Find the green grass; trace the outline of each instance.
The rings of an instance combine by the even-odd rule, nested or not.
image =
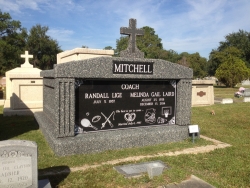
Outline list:
[[[64,175],[49,177],[53,186],[59,185],[59,187],[154,187],[184,180],[193,174],[213,185],[216,187],[250,187],[250,103],[235,103],[223,105],[222,104],[192,108],[192,124],[198,124],[203,135],[231,144],[231,147],[220,149],[207,153],[195,155],[182,155],[170,157],[156,157],[148,159],[144,159],[136,162],[142,162],[150,160],[161,160],[171,167],[169,170],[165,170],[162,176],[157,177],[151,180],[146,174],[139,178],[127,179],[115,171],[112,165],[104,165],[100,167],[83,171],[79,171]],[[141,155],[151,155],[159,153],[179,150],[186,148],[209,144],[210,143],[202,139],[198,140],[193,144],[190,139],[177,143],[161,144],[161,145],[102,152],[98,154],[78,155],[63,157],[57,157],[52,152],[35,122],[34,117],[21,117],[17,116],[11,117],[2,117],[2,108],[0,105],[0,140],[11,139],[23,139],[37,141],[39,152],[38,165],[39,169],[43,169],[47,168],[52,169],[56,167],[65,166],[70,167],[81,166],[85,164],[99,164],[106,161],[122,158]],[[215,94],[223,97],[227,95],[231,90],[223,88],[215,88]],[[210,115],[211,109],[215,111],[216,115]],[[124,163],[120,163],[119,165],[131,163],[136,163],[134,161]]]
[[[38,160],[38,166],[40,169],[52,167],[57,166],[62,166],[66,164],[71,167],[81,166],[85,164],[91,165],[95,164],[99,164],[106,161],[133,156],[146,155],[151,155],[156,154],[162,152],[171,151],[175,151],[190,147],[194,147],[204,145],[211,144],[211,142],[202,139],[196,140],[195,144],[191,143],[191,138],[178,143],[164,144],[160,144],[153,147],[149,146],[137,148],[133,148],[118,150],[111,150],[104,152],[96,154],[78,155],[67,156],[63,157],[59,157],[55,155],[48,145],[35,121],[34,117],[30,116],[22,116],[2,117],[2,106],[0,106],[0,120],[1,124],[0,129],[0,140],[14,139],[27,140],[31,140],[36,142],[38,146],[39,153]]]
[[[238,91],[240,90],[238,89],[242,86],[241,85],[237,85],[237,87],[231,88],[227,88],[224,86],[214,86],[214,97],[217,98],[221,98],[219,99],[226,98],[231,98],[235,101],[234,102],[238,103],[236,102],[243,102],[243,97],[238,98],[234,96],[234,93]]]

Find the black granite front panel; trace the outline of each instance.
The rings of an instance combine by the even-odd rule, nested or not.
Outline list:
[[[83,132],[94,131],[100,131],[113,129],[136,128],[134,127],[157,125],[171,125],[175,124],[176,94],[176,80],[162,81],[125,81],[127,80],[119,81],[108,81],[92,80],[82,80],[80,85],[76,90],[76,124],[82,128]]]

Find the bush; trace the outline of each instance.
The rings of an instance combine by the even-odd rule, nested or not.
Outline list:
[[[219,66],[220,67],[216,70],[216,74],[215,75],[221,83],[222,82],[227,87],[233,87],[238,83],[239,83],[244,80],[249,78],[250,74],[250,71],[246,66],[245,62],[240,59],[236,57],[232,57],[232,56],[228,58]]]

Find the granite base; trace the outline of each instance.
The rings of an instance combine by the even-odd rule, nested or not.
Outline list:
[[[126,129],[121,129],[109,131],[102,131],[98,132],[90,133],[79,134],[74,137],[56,138],[55,127],[53,122],[42,112],[36,112],[35,115],[36,120],[39,126],[50,146],[57,156],[63,156],[77,154],[95,153],[104,151],[109,150],[113,150],[125,148],[139,147],[159,144],[171,142],[175,142],[183,140],[188,138],[188,126],[170,125],[166,125],[145,127]]]

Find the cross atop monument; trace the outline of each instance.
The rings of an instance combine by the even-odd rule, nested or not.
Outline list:
[[[141,29],[137,29],[136,26],[136,19],[132,19],[132,17],[129,21],[129,27],[121,27],[120,30],[120,34],[130,35],[129,36],[129,41],[128,48],[120,53],[120,56],[123,57],[128,57],[143,58],[144,56],[143,52],[142,52],[137,48],[136,43],[136,36],[139,35],[144,35],[144,31]]]
[[[26,52],[25,50],[25,54],[21,54],[21,57],[24,58],[25,58],[25,63],[20,66],[26,68],[31,68],[29,67],[33,68],[33,64],[32,66],[29,62],[29,58],[33,58],[33,55],[29,55],[27,50]]]

